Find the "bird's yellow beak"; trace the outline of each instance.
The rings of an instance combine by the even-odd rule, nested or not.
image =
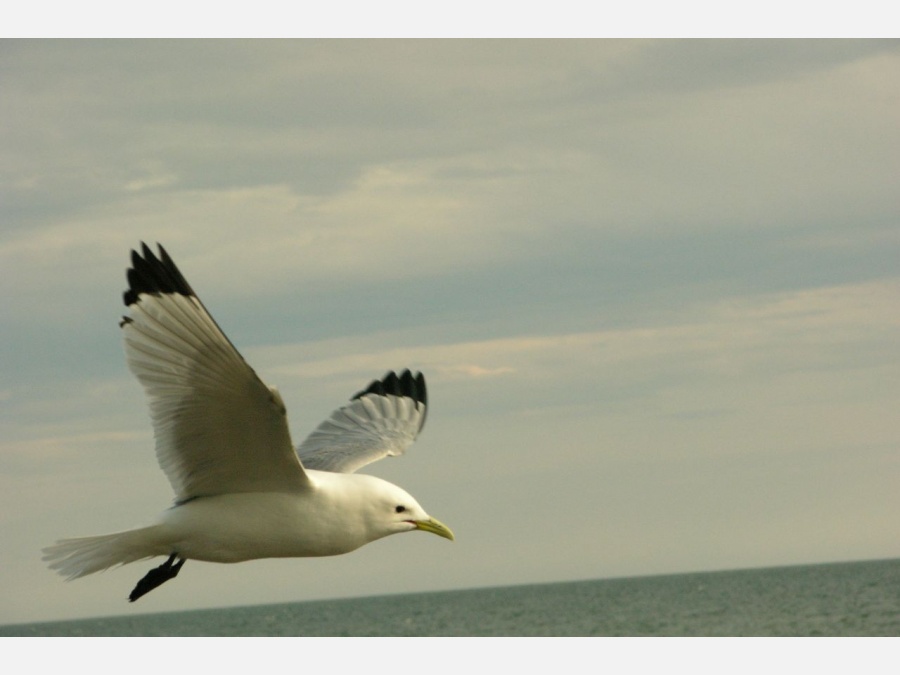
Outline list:
[[[421,521],[414,521],[415,527],[420,530],[426,531],[448,539],[452,541],[455,539],[453,532],[445,525],[433,517],[427,520]]]

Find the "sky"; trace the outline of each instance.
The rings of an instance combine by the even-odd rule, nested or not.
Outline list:
[[[900,174],[900,41],[756,41],[8,41],[0,41],[0,333],[0,624],[489,586],[899,557],[900,549],[900,220],[897,179]],[[418,534],[389,537],[345,556],[219,565],[189,561],[178,578],[130,606],[126,594],[155,562],[139,563],[67,583],[40,562],[40,549],[60,538],[107,533],[149,524],[172,503],[171,490],[154,457],[152,432],[142,390],[125,366],[118,326],[130,250],[142,242],[162,242],[225,332],[263,379],[283,394],[295,443],[374,377],[407,367],[425,372],[429,387],[429,422],[408,454],[363,469],[400,485],[456,533],[456,542]]]

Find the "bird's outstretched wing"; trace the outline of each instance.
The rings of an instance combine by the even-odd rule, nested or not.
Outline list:
[[[424,425],[427,405],[427,392],[424,377],[420,372],[414,375],[406,369],[399,377],[391,371],[381,380],[375,380],[367,388],[353,396],[350,403],[338,409],[326,420],[299,446],[297,451],[304,466],[309,469],[346,473],[352,473],[363,466],[386,456],[400,455],[411,445]]]
[[[143,243],[141,253],[132,250],[132,267],[127,271],[128,287],[123,296],[130,313],[121,321],[128,365],[143,386],[148,397],[155,436],[158,461],[172,485],[178,502],[224,493],[303,490],[309,481],[292,447],[284,405],[276,389],[267,387],[247,364],[209,314],[166,251],[159,245],[159,258]]]

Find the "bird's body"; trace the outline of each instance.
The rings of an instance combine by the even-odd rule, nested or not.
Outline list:
[[[162,246],[159,259],[144,245],[141,256],[134,251],[124,301],[132,312],[122,320],[128,363],[148,394],[155,433],[157,456],[175,491],[176,502],[155,525],[115,534],[65,540],[45,549],[45,560],[62,575],[73,579],[114,566],[156,556],[169,556],[168,561],[145,576],[131,594],[132,601],[176,575],[186,559],[230,564],[260,558],[329,556],[346,553],[387,535],[419,529],[453,539],[452,531],[428,515],[406,491],[377,477],[353,473],[356,469],[385,456],[402,454],[417,436],[425,421],[427,398],[424,376],[405,371],[399,376],[391,372],[354,396],[349,404],[335,411],[295,450],[290,441],[284,404],[276,389],[265,386],[218,327]]]
[[[398,499],[415,503],[409,495],[401,496],[399,488],[372,476],[357,474],[349,475],[310,471],[314,489],[299,494],[274,492],[228,494],[194,500],[165,512],[158,527],[160,535],[171,545],[167,552],[178,550],[181,557],[209,562],[230,563],[262,558],[326,556],[344,554],[390,534],[417,529],[415,525],[398,517],[392,526],[385,527],[381,519],[368,517],[383,510],[369,510],[370,502],[385,500],[390,493],[396,496],[386,508],[391,510]]]

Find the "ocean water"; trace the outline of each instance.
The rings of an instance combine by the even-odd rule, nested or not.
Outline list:
[[[890,560],[559,583],[218,609],[0,627],[2,636],[900,636],[900,560]]]

